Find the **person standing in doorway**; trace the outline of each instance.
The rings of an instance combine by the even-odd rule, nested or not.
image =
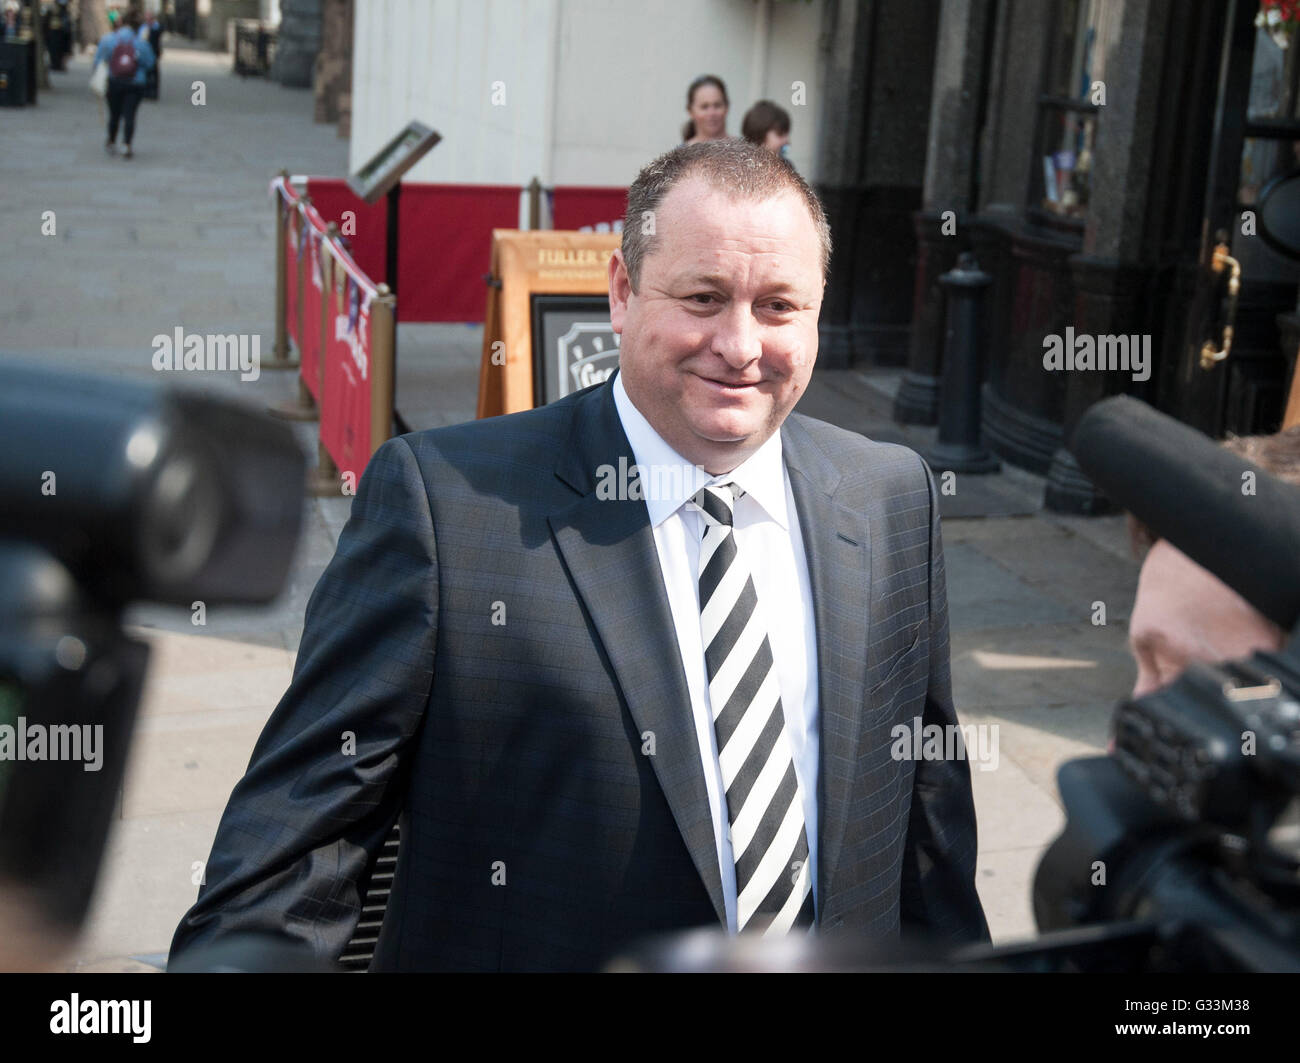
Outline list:
[[[722,139],[727,136],[725,127],[729,103],[724,83],[721,79],[713,75],[701,75],[688,86],[687,109],[690,118],[683,128],[683,142],[689,144]]]
[[[789,113],[770,100],[760,100],[746,113],[742,122],[742,136],[752,143],[764,147],[783,158],[787,157],[791,124]]]
[[[108,69],[107,100],[109,111],[106,146],[108,154],[115,154],[117,133],[120,123],[123,127],[125,159],[133,157],[132,146],[136,113],[144,93],[148,70],[156,64],[155,54],[149,42],[140,36],[141,17],[138,9],[132,8],[123,16],[121,28],[104,36],[98,44],[94,66],[106,62]]]

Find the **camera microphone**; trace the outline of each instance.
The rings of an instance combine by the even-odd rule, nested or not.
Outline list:
[[[1233,589],[1269,619],[1290,631],[1300,618],[1300,487],[1284,482],[1188,426],[1128,396],[1115,396],[1092,405],[1079,421],[1073,437],[1073,452],[1081,468],[1109,498]]]

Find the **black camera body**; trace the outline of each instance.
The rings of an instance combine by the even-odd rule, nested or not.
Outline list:
[[[1069,822],[1040,861],[1034,884],[1034,910],[1039,929],[1047,934],[1037,945],[1049,946],[1052,933],[1084,927],[1095,929],[1087,950],[1059,953],[1057,970],[1300,971],[1300,657],[1294,641],[1287,649],[1220,666],[1195,663],[1174,684],[1141,698],[1123,702],[1116,711],[1114,755],[1070,761],[1057,776]]]
[[[122,631],[123,609],[134,601],[181,605],[266,602],[278,594],[289,571],[304,506],[305,458],[290,428],[240,403],[162,387],[8,362],[0,366],[0,914],[37,923],[50,933],[73,934],[85,917],[119,792],[148,658],[148,646]]]

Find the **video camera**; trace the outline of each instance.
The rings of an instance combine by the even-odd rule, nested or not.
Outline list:
[[[11,363],[0,366],[0,968],[32,965],[79,929],[87,910],[122,779],[149,649],[122,631],[123,610],[131,603],[261,603],[277,596],[286,578],[301,521],[305,459],[289,427],[233,402],[159,387]]]
[[[1033,888],[1042,959],[1059,970],[1300,971],[1300,630],[1300,489],[1269,476],[1191,429],[1129,398],[1114,398],[1094,406],[1080,422],[1073,445],[1080,465],[1106,494],[1292,634],[1283,650],[1217,666],[1193,662],[1175,683],[1144,697],[1125,701],[1116,710],[1114,754],[1069,762],[1060,769],[1059,786],[1069,822],[1041,860]],[[1090,927],[1086,948],[1052,947],[1052,933]],[[1252,490],[1241,490],[1246,473]]]

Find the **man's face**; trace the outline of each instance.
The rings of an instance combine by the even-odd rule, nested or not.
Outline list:
[[[1274,650],[1280,647],[1283,633],[1232,589],[1166,541],[1161,539],[1152,547],[1142,567],[1130,625],[1130,646],[1139,668],[1133,696],[1140,697],[1172,682],[1193,661],[1218,662],[1246,657],[1259,650]]]
[[[817,324],[823,289],[819,243],[808,208],[793,191],[763,201],[731,200],[698,178],[686,177],[665,196],[655,216],[657,248],[643,258],[639,291],[633,294],[621,251],[615,251],[610,263],[611,326],[620,336],[620,373],[629,397],[665,441],[687,460],[714,474],[731,471],[775,433],[808,385],[817,352]]]

